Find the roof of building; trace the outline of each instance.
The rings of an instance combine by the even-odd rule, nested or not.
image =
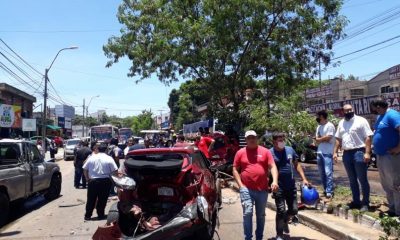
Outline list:
[[[33,96],[25,92],[10,85],[6,83],[0,83],[0,91],[6,91],[19,96],[33,102],[36,102],[36,97]]]

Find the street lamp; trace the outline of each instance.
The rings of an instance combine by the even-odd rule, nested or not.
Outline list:
[[[47,90],[48,92],[47,85],[48,81],[49,81],[48,77],[48,73],[54,63],[61,51],[68,50],[78,49],[78,47],[76,46],[70,46],[72,47],[63,48],[59,50],[48,68],[45,69],[45,74],[44,79],[45,83],[44,90],[44,100],[43,107],[42,126],[42,136],[43,140],[42,145],[43,151],[46,152],[46,121],[47,115],[46,117],[47,107],[47,99],[48,95]]]
[[[88,105],[87,104],[86,109],[85,108],[85,99],[83,99],[83,118],[82,131],[82,135],[84,138],[85,134],[85,110],[86,110],[86,118],[88,115],[88,109],[92,100],[95,98],[101,97],[99,96],[101,95],[97,95],[92,97],[91,98]]]

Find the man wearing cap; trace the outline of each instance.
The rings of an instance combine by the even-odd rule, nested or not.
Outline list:
[[[253,207],[255,204],[256,214],[256,240],[262,240],[263,236],[265,221],[265,209],[267,201],[268,179],[269,171],[271,171],[273,180],[271,186],[272,191],[277,191],[278,187],[278,171],[271,153],[268,149],[258,145],[258,141],[257,134],[252,130],[245,133],[247,147],[241,149],[236,153],[233,166],[233,176],[240,189],[240,195],[243,212],[243,224],[245,240],[250,240],[253,236],[252,218],[253,214]]]

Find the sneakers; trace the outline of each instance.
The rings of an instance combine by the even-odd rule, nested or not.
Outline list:
[[[325,196],[327,199],[332,199],[333,197],[333,193],[326,193]]]
[[[367,205],[363,205],[360,209],[361,212],[365,212],[369,211],[369,206]]]
[[[357,203],[351,202],[348,204],[346,205],[351,209],[360,209],[361,208],[361,204]]]
[[[91,217],[86,217],[85,215],[84,220],[86,221],[90,221],[91,219]]]

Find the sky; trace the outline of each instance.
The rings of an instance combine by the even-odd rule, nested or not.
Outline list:
[[[177,82],[167,87],[154,77],[137,84],[134,81],[140,77],[131,78],[127,76],[131,62],[125,59],[109,68],[104,67],[108,61],[103,52],[102,47],[107,41],[109,37],[114,35],[118,36],[121,26],[116,17],[117,9],[122,0],[108,0],[104,1],[94,0],[16,0],[10,1],[0,0],[0,38],[37,70],[42,73],[48,67],[58,51],[63,47],[78,46],[77,50],[69,50],[61,52],[49,73],[49,78],[57,93],[52,88],[50,93],[56,98],[76,107],[76,112],[81,113],[84,98],[87,104],[92,99],[89,109],[89,114],[99,110],[106,110],[108,114],[113,114],[121,117],[139,114],[143,109],[150,109],[156,113],[168,111],[167,103],[169,92],[174,88],[178,88],[181,82]],[[322,73],[322,79],[331,78],[342,74],[346,76],[352,74],[363,79],[368,80],[378,73],[399,63],[398,58],[400,44],[395,44],[400,38],[356,54],[338,59],[342,62],[336,67],[328,66]],[[345,0],[344,6],[341,12],[350,22],[346,31],[350,33],[364,21],[379,16],[384,12],[396,6],[400,9],[400,0]],[[337,57],[385,40],[398,35],[400,31],[400,16],[394,20],[373,29],[355,38],[334,45],[334,56]],[[42,103],[41,86],[30,87],[17,81],[0,69],[0,82],[7,82],[37,97],[36,107]],[[43,82],[39,75],[32,72],[28,72],[35,80]],[[394,43],[394,45],[363,56],[365,54]],[[10,51],[0,43],[0,51]],[[49,101],[50,107],[58,103],[53,100]],[[7,61],[0,57],[1,62]]]

